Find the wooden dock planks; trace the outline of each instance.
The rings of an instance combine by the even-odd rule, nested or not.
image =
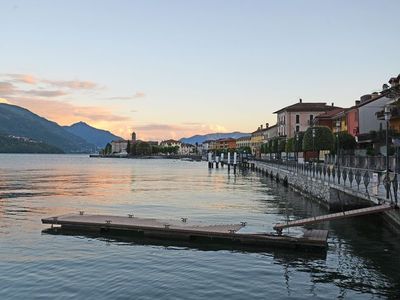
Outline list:
[[[392,209],[392,206],[388,204],[379,205],[360,209],[351,210],[338,213],[323,215],[315,217],[311,217],[303,219],[276,224],[273,228],[276,230],[280,231],[285,228],[292,227],[300,226],[322,222],[341,219],[346,218],[364,215],[378,213]]]
[[[105,233],[115,231],[128,235],[140,233],[144,237],[158,238],[162,239],[195,241],[200,239],[205,240],[211,243],[221,241],[241,246],[246,246],[262,248],[275,247],[298,248],[312,248],[325,249],[327,246],[327,241],[328,231],[324,230],[320,231],[306,231],[305,235],[301,237],[296,237],[281,235],[261,233],[240,233],[240,229],[245,226],[245,223],[239,224],[226,224],[210,225],[185,219],[179,220],[164,220],[149,218],[140,218],[129,216],[95,215],[83,214],[70,214],[47,218],[42,218],[42,223],[47,224],[56,225],[79,232],[101,232]]]

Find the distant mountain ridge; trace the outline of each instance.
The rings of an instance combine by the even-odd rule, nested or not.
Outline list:
[[[83,139],[71,133],[56,123],[39,116],[24,108],[18,106],[2,103],[0,103],[0,133],[17,137],[23,137],[31,139],[35,141],[56,147],[67,153],[84,153],[93,152],[95,145],[89,143]]]
[[[195,135],[191,137],[186,138],[182,138],[181,137],[180,142],[195,145],[196,143],[200,144],[207,140],[216,140],[226,138],[232,138],[236,139],[241,137],[251,135],[248,133],[236,132],[232,132],[230,133],[214,133],[203,135]]]
[[[89,143],[95,145],[99,149],[104,148],[108,142],[109,143],[114,140],[124,140],[122,138],[111,133],[111,132],[93,127],[84,122],[80,122],[67,126],[63,126],[67,131],[83,139]]]

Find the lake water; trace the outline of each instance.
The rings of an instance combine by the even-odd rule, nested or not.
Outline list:
[[[252,172],[228,176],[226,169],[208,170],[206,163],[169,160],[100,159],[77,155],[0,155],[0,299],[263,299],[307,299],[311,297],[323,299],[353,299],[400,298],[400,242],[398,236],[388,229],[380,216],[371,216],[333,222],[318,226],[330,230],[329,247],[325,258],[279,250],[255,253],[235,250],[225,250],[146,244],[86,236],[56,235],[41,232],[49,226],[41,225],[41,218],[85,210],[85,212],[124,215],[131,213],[141,217],[176,218],[184,217],[210,223],[248,222],[247,231],[271,231],[275,222],[326,213],[323,208],[296,193]],[[301,232],[301,227],[288,232],[295,235]]]

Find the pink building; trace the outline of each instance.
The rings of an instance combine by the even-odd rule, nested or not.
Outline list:
[[[339,109],[333,105],[328,105],[324,102],[302,102],[301,98],[298,103],[288,106],[279,110],[275,112],[277,115],[278,136],[286,136],[289,138],[294,136],[296,132],[305,131],[309,127],[314,125],[314,120],[316,116],[331,110]]]

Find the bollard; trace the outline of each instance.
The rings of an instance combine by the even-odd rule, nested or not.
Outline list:
[[[213,168],[212,157],[212,153],[210,152],[208,152],[208,165],[209,169]]]

